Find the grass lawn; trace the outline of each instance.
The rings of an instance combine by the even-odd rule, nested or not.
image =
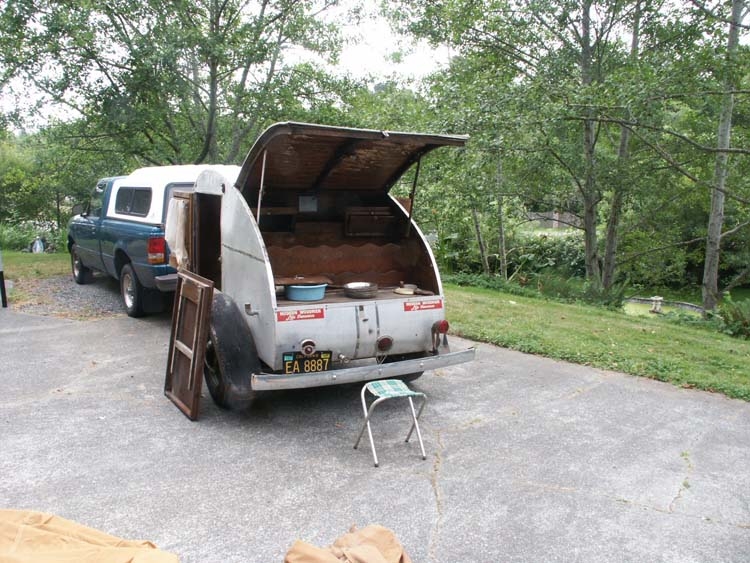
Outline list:
[[[3,252],[2,257],[6,287],[10,285],[6,282],[11,281],[13,287],[8,292],[9,298],[16,304],[23,303],[31,299],[35,280],[60,275],[71,274],[70,256],[67,252],[32,254],[34,253],[10,252]]]
[[[46,278],[70,273],[70,256],[67,252],[35,254],[31,253],[15,252],[3,252],[2,255],[4,267],[4,278],[16,281],[30,279]]]
[[[682,386],[720,392],[729,396],[750,401],[750,341],[737,339],[703,328],[673,324],[654,317],[632,316],[591,306],[561,303],[506,294],[492,290],[446,285],[447,309],[452,331],[465,337],[543,356],[652,378]]]

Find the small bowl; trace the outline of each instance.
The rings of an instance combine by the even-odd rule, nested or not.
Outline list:
[[[369,298],[373,298],[377,296],[378,286],[376,283],[364,282],[351,282],[343,285],[345,295],[351,298],[357,298],[362,299]]]
[[[327,285],[328,284],[320,284],[316,285],[286,285],[285,290],[286,298],[290,300],[299,301],[315,301],[323,299]]]

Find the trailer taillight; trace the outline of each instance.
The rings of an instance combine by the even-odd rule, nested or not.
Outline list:
[[[393,344],[393,339],[388,336],[383,336],[377,339],[377,347],[379,352],[386,352],[392,348]]]
[[[449,349],[447,337],[447,333],[449,329],[449,324],[447,320],[440,320],[433,323],[431,331],[432,333],[432,338],[433,354],[449,352]]]
[[[147,261],[151,264],[161,264],[165,262],[166,256],[166,242],[164,237],[149,237],[147,244]]]

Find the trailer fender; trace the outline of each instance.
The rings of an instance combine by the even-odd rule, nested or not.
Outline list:
[[[223,293],[216,291],[213,296],[209,329],[209,339],[205,373],[207,385],[215,402],[223,408],[237,408],[243,406],[253,399],[251,380],[252,374],[260,372],[261,366],[251,332],[240,311],[232,299]]]

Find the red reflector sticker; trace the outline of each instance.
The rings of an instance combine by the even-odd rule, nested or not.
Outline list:
[[[408,312],[437,309],[442,309],[443,305],[441,299],[432,300],[415,302],[404,302],[403,307],[404,307],[404,311]]]
[[[322,308],[316,308],[312,309],[308,309],[285,311],[277,311],[277,319],[279,322],[290,321],[306,320],[321,319],[325,318],[325,310]]]

